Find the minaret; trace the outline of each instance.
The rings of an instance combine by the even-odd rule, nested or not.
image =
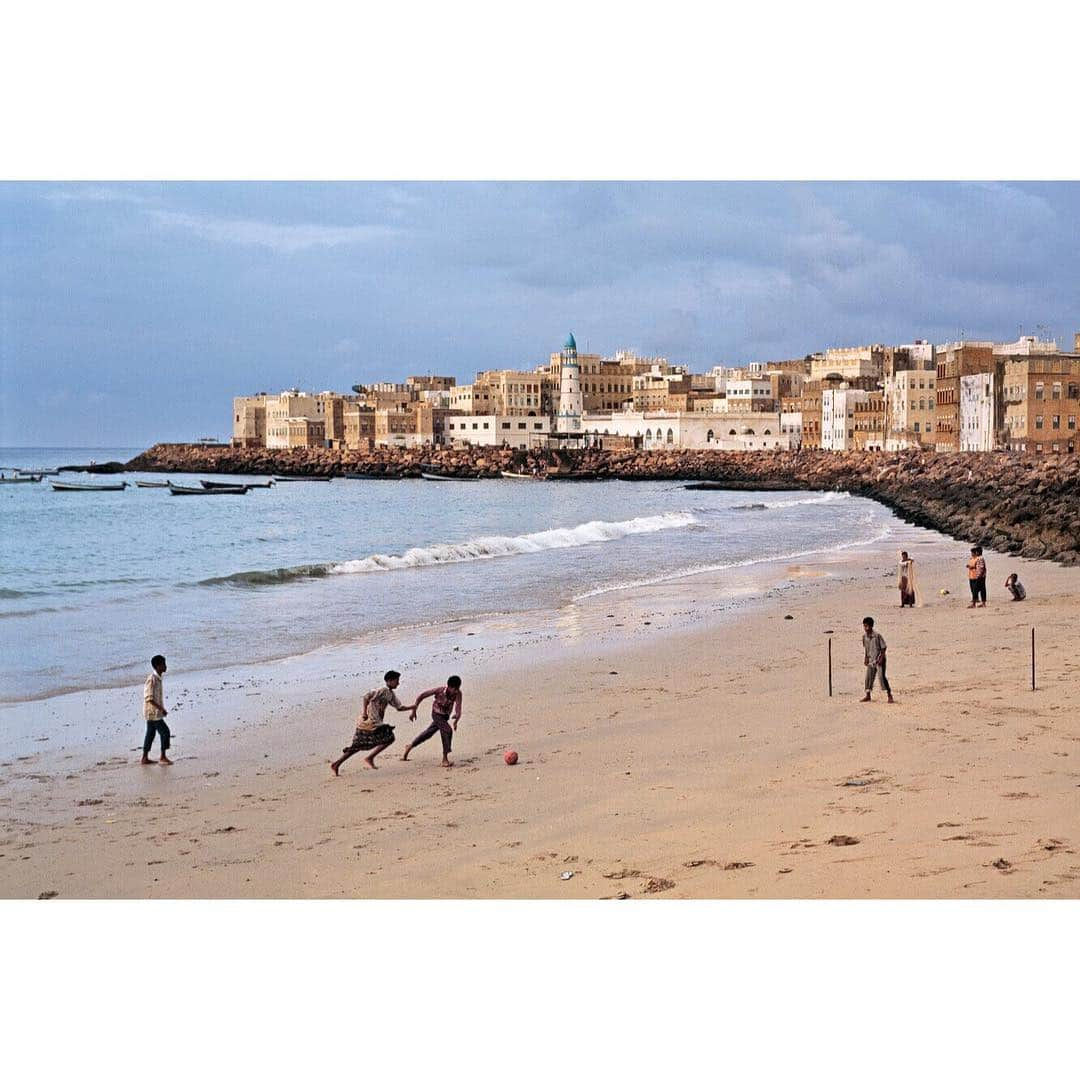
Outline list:
[[[561,354],[560,398],[556,422],[556,431],[560,433],[581,433],[583,404],[580,377],[580,368],[577,358],[576,340],[570,332]]]

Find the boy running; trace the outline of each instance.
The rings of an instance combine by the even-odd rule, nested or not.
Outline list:
[[[167,669],[165,657],[159,654],[151,658],[152,673],[147,677],[144,687],[144,716],[146,727],[141,764],[154,764],[149,755],[156,734],[160,739],[160,752],[159,765],[173,765],[167,754],[172,734],[164,719],[168,712],[164,705],[162,677]]]
[[[401,704],[394,692],[400,683],[400,673],[390,670],[384,674],[384,687],[372,690],[364,695],[362,713],[357,722],[352,743],[343,749],[343,755],[330,765],[333,774],[338,777],[340,766],[354,754],[362,750],[372,751],[364,757],[364,763],[368,768],[377,769],[374,759],[395,740],[393,726],[382,722],[388,706],[400,711],[411,711],[410,719],[414,718],[415,710]]]
[[[865,685],[865,695],[861,702],[870,702],[875,679],[879,674],[882,687],[886,692],[888,703],[895,703],[886,674],[886,643],[882,635],[874,630],[874,621],[872,617],[866,617],[863,621],[864,662],[866,666]]]
[[[453,763],[449,759],[453,734],[461,717],[463,696],[461,690],[461,677],[452,674],[447,680],[446,685],[426,690],[418,696],[412,707],[412,715],[414,719],[419,704],[428,697],[433,697],[432,723],[411,742],[404,752],[402,760],[407,762],[409,753],[417,746],[431,738],[438,732],[441,737],[443,752],[442,767],[452,767]],[[451,726],[450,717],[451,710],[453,710],[453,720]]]

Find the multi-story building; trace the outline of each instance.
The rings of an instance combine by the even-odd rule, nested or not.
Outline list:
[[[267,393],[260,393],[256,395],[233,397],[233,423],[232,446],[264,446],[266,442]]]
[[[812,379],[821,379],[831,375],[837,375],[848,381],[859,378],[867,378],[880,379],[884,372],[887,357],[891,352],[886,346],[880,344],[855,347],[827,349],[823,357],[814,356],[810,363],[810,374]]]
[[[375,409],[356,401],[345,403],[343,411],[343,440],[345,448],[352,450],[366,450],[374,447],[375,431]]]
[[[1063,354],[1049,355],[1010,356],[1004,360],[1002,378],[1005,437],[1010,450],[1036,454],[1051,453],[1075,453],[1080,422],[1080,356]]]
[[[687,449],[745,450],[790,449],[792,445],[789,435],[781,430],[780,412],[747,412],[742,414],[712,415],[701,412],[639,412],[632,409],[609,414],[586,416],[583,423],[585,438],[601,441],[606,437],[618,437],[630,440],[634,445],[646,450]]]
[[[934,447],[936,400],[936,371],[921,367],[898,370],[885,377],[884,395],[886,418],[885,449],[892,451],[916,447]]]
[[[851,448],[855,450],[868,451],[876,451],[883,450],[885,445],[885,426],[886,404],[884,391],[865,391],[865,398],[855,400],[853,408],[853,436]]]
[[[283,449],[292,446],[309,444],[294,441],[301,437],[295,433],[300,430],[294,425],[291,432],[289,421],[296,419],[308,419],[322,422],[325,438],[325,411],[328,398],[335,396],[328,392],[315,395],[293,388],[276,395],[268,396],[266,400],[266,447],[272,449]],[[312,437],[310,431],[305,430],[304,439]]]
[[[1004,361],[999,361],[993,370],[960,377],[959,437],[959,451],[964,452],[981,452],[995,450],[1002,441],[1004,422],[1004,402],[1001,383]]]
[[[1056,340],[1039,338],[1035,335],[1022,335],[1016,342],[1008,343],[995,343],[992,350],[996,356],[1016,356],[1057,355],[1059,351]]]
[[[484,446],[507,447],[515,449],[530,449],[547,445],[551,429],[551,417],[536,415],[467,415],[455,414],[446,418],[445,425],[445,444],[452,446]]]
[[[772,411],[776,409],[777,396],[774,391],[774,380],[767,375],[728,380],[726,390],[727,405],[724,411],[744,412],[753,411]],[[776,377],[777,383],[781,377],[778,373]]]
[[[960,447],[959,430],[960,380],[963,376],[992,371],[994,367],[994,347],[992,342],[958,342],[937,347],[935,392],[936,402],[934,421],[934,448],[940,452],[957,452]]]
[[[781,415],[790,414],[798,417],[799,446],[808,449],[818,449],[821,445],[822,393],[823,388],[820,380],[809,380],[804,383],[800,396],[792,398],[783,398],[780,403]],[[795,424],[795,420],[788,420],[787,425],[790,430]]]
[[[781,435],[786,436],[789,440],[791,448],[800,449],[803,444],[803,417],[800,411],[783,409],[780,414]]]
[[[1074,353],[1080,354],[1080,332],[1076,332],[1074,336]]]
[[[826,389],[822,390],[821,439],[821,450],[844,451],[854,448],[854,414],[856,403],[867,400],[869,391],[846,387],[835,389]]]

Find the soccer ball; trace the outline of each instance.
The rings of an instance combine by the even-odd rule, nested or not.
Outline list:
[[[940,595],[945,596],[949,595],[950,594],[950,590],[943,588],[940,591]]]
[[[507,750],[504,755],[504,760],[507,765],[516,765],[519,759],[518,754],[515,750]]]

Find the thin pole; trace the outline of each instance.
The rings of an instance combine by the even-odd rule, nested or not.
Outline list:
[[[833,696],[832,673],[832,639],[831,636],[828,640],[828,694],[831,698]]]
[[[1036,691],[1036,666],[1035,643],[1035,628],[1031,627],[1031,685],[1032,691]]]

